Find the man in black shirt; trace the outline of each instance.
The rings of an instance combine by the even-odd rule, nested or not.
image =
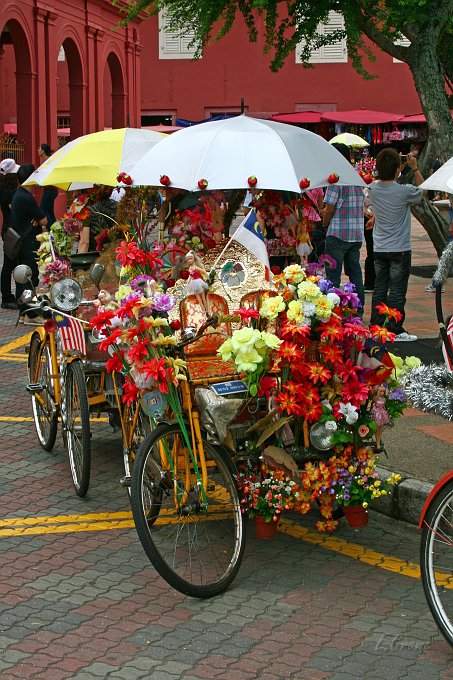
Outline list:
[[[39,246],[36,236],[44,230],[47,224],[47,218],[39,207],[29,188],[20,186],[15,193],[12,200],[11,211],[11,223],[15,230],[24,237],[20,253],[18,259],[18,263],[28,265],[32,271],[32,281],[34,286],[38,287],[39,279],[38,267],[36,259],[36,252]],[[20,166],[17,175],[18,179],[21,184],[27,180],[30,175],[34,172],[35,168],[33,164],[25,164]],[[30,285],[24,284],[16,284],[16,299],[18,300],[24,289],[30,288]]]

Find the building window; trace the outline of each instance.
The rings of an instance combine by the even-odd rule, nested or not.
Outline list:
[[[344,38],[336,42],[314,49],[311,53],[308,63],[347,63],[348,57],[346,43],[346,39]],[[318,35],[328,35],[338,30],[344,30],[344,19],[342,15],[332,10],[329,14],[328,23],[322,23],[318,25]],[[302,42],[296,47],[296,63],[302,63],[301,54],[304,43]]]
[[[395,41],[394,40],[394,44],[398,46],[408,47],[411,45],[411,41],[408,38],[404,37],[400,39]],[[393,58],[393,63],[406,63],[398,59],[394,58]]]
[[[159,59],[193,59],[196,51],[196,45],[189,46],[194,38],[194,32],[190,31],[183,33],[179,31],[168,30],[168,19],[163,11],[159,11]]]
[[[59,129],[64,128],[69,128],[70,126],[70,116],[57,116],[57,126]]]

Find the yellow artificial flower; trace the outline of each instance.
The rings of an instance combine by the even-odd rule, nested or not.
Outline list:
[[[393,473],[386,479],[387,483],[391,485],[395,485],[399,483],[401,480],[401,475],[400,475],[397,473]]]
[[[231,343],[233,351],[237,352],[241,349],[246,348],[253,348],[257,341],[261,339],[261,335],[259,330],[248,327],[244,327],[240,329],[235,331],[234,331],[231,337]]]
[[[278,314],[285,310],[285,306],[282,295],[277,295],[277,296],[265,298],[262,303],[259,312],[260,316],[272,320],[277,318]]]
[[[121,302],[121,300],[132,292],[132,289],[130,285],[126,284],[121,284],[123,285],[120,285],[116,294],[116,298],[118,302]]]
[[[282,340],[278,338],[275,334],[263,331],[261,333],[261,338],[265,345],[267,347],[274,350],[279,348],[282,343]]]
[[[289,283],[298,283],[302,282],[305,278],[305,272],[299,264],[293,264],[286,267],[283,271],[284,276]]]
[[[414,356],[408,356],[410,357],[406,357],[404,361],[406,366],[410,368],[417,368],[421,366],[421,361],[418,357]]]
[[[223,343],[218,349],[217,352],[221,357],[223,361],[229,361],[231,358],[233,350],[231,340],[231,338],[227,338]]]
[[[159,333],[156,338],[152,341],[153,346],[163,346],[176,345],[177,343],[176,338],[172,336],[165,336],[161,333]]]
[[[318,286],[314,283],[309,281],[304,281],[298,285],[298,294],[299,298],[304,300],[313,301],[319,298],[323,295],[321,291]]]
[[[368,506],[368,502],[364,501],[362,504],[362,508],[363,507],[366,509]]]
[[[323,321],[328,321],[332,315],[333,305],[332,301],[327,298],[327,297],[323,296],[315,300],[316,312],[315,312],[317,319]]]
[[[356,469],[355,467],[351,465],[351,466],[348,467],[348,472],[352,474],[353,473],[357,470]]]
[[[301,303],[297,300],[293,300],[289,302],[287,313],[287,317],[290,321],[294,321],[297,323],[302,324],[305,320],[305,318],[302,311],[302,307]]]
[[[393,364],[394,364],[395,368],[400,368],[402,367],[404,363],[404,359],[389,352],[389,355],[392,360]]]

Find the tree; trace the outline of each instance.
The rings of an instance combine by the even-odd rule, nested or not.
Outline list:
[[[230,31],[237,17],[242,15],[247,28],[249,41],[257,41],[260,27],[264,28],[265,52],[270,53],[270,69],[277,71],[299,43],[303,43],[302,57],[307,67],[311,50],[345,37],[353,65],[366,79],[372,77],[364,65],[364,57],[373,62],[374,58],[365,38],[390,55],[409,65],[429,130],[430,139],[420,160],[421,172],[427,177],[435,156],[443,163],[453,155],[453,125],[447,93],[453,79],[453,0],[342,0],[129,0],[128,6],[123,8],[126,23],[143,12],[152,15],[164,8],[168,15],[171,28],[194,31],[199,55],[211,41],[220,39]],[[446,224],[426,199],[414,212],[427,231],[438,252],[442,250],[446,237]],[[327,22],[330,10],[343,14],[346,29],[325,35],[318,34],[318,24]],[[400,44],[402,37],[410,41],[409,47]]]

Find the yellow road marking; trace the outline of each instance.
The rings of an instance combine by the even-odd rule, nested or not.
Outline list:
[[[9,354],[0,352],[0,360],[9,361],[19,362],[26,363],[28,359],[28,357],[26,356]]]
[[[24,347],[30,340],[32,333],[27,334],[17,339],[0,347],[0,353],[2,354],[7,353],[19,347]]]
[[[127,511],[113,512],[20,518],[0,519],[0,537],[52,534],[126,529],[133,528],[134,524],[131,513]],[[409,561],[388,556],[371,549],[334,536],[316,533],[292,520],[282,519],[279,524],[279,531],[299,540],[322,547],[367,564],[412,578],[420,579],[420,568],[418,564]],[[443,580],[446,587],[453,587],[452,579],[445,575],[439,575]],[[168,522],[176,522],[177,518],[165,511],[164,518]],[[209,519],[218,519],[224,515],[214,512]]]
[[[0,422],[33,422],[35,418],[31,417],[22,417],[4,416],[0,416]],[[101,417],[97,418],[93,417],[90,417],[90,423],[97,422],[101,422],[106,423],[110,420],[106,417]]]

